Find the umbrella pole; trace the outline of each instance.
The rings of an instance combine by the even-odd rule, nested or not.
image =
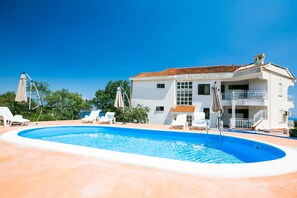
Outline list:
[[[32,83],[33,83],[31,79],[30,83],[29,98],[29,107],[28,114],[28,118],[30,121],[31,114],[31,110],[32,110],[31,106],[32,94]]]
[[[125,105],[123,107],[123,124],[125,124],[125,119],[124,121],[125,113]],[[123,96],[123,98],[123,103],[125,104],[124,102],[125,100]]]
[[[33,109],[40,107],[40,112],[38,117],[37,120],[38,121],[42,112],[42,104],[39,92],[34,82],[30,76],[25,72],[22,73],[25,74],[30,80],[30,87],[29,102],[29,110],[28,114],[29,114],[28,116],[30,120],[32,108],[31,100],[32,102],[32,87],[33,85],[37,93],[38,101],[39,99],[39,104],[35,107]]]

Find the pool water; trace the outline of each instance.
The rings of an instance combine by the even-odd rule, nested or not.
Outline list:
[[[266,161],[277,159],[285,156],[285,152],[277,148],[270,145],[254,141],[238,138],[225,136],[211,135],[192,133],[180,133],[176,132],[125,128],[97,126],[65,126],[61,127],[50,127],[25,130],[17,134],[23,137],[70,144],[115,151],[163,158],[202,163],[213,163],[217,164],[224,163],[230,164],[239,163],[246,163]]]

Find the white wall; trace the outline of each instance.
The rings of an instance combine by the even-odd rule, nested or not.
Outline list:
[[[267,80],[255,79],[250,79],[248,83],[249,85],[249,90],[266,90],[266,92],[268,87],[267,83]]]
[[[133,80],[132,99],[132,106],[134,107],[138,104],[150,107],[150,111],[148,115],[149,123],[160,124],[171,124],[172,118],[169,113],[170,109],[174,104],[175,93],[174,88],[175,85],[174,80],[167,80],[145,81],[137,81]],[[164,112],[156,112],[156,106],[164,106]],[[157,88],[157,83],[165,84],[165,88]]]
[[[193,82],[192,99],[193,103],[192,105],[196,107],[195,111],[203,111],[203,108],[209,108],[210,110],[210,127],[214,128],[214,126],[215,128],[217,123],[218,113],[216,112],[212,112],[213,96],[213,92],[212,88],[216,82],[219,89],[220,89],[221,85],[221,81],[215,80],[209,80],[205,81],[199,80],[201,81],[197,80]],[[198,84],[210,84],[210,95],[198,95]]]
[[[221,80],[216,80],[213,78],[209,79],[208,76],[187,75],[175,77],[179,81],[188,81],[192,82],[192,99],[193,103],[192,105],[196,107],[196,111],[203,111],[203,108],[210,108],[210,115],[211,127],[215,127],[216,125],[218,113],[212,111],[213,93],[212,88],[210,91],[210,95],[198,95],[198,84],[209,84],[211,89],[217,81],[217,87],[221,88],[221,81],[223,79],[225,87],[225,92],[228,92],[228,85],[243,84],[249,84],[249,90],[267,90],[268,94],[268,100],[265,100],[265,104],[260,106],[254,105],[254,106],[246,104],[244,107],[236,106],[236,108],[248,108],[250,118],[261,109],[265,109],[267,104],[267,112],[268,120],[261,123],[263,128],[287,128],[287,122],[281,123],[280,114],[281,111],[288,111],[292,103],[288,101],[288,87],[294,85],[291,78],[281,76],[285,74],[284,70],[279,71],[278,67],[273,67],[268,70],[263,70],[262,75],[252,79],[239,81],[232,81],[228,82],[225,80],[233,80],[232,77],[227,78],[221,78]],[[172,116],[170,114],[170,110],[176,103],[176,79],[165,79],[166,77],[162,79],[155,78],[151,80],[147,79],[133,79],[132,100],[132,106],[139,104],[150,107],[149,118],[149,123],[164,124],[170,124],[172,120]],[[228,125],[231,114],[229,116],[227,111],[224,116],[224,124]],[[156,106],[164,106],[164,112],[156,112]],[[279,95],[279,83],[282,83],[283,92],[281,98]],[[157,83],[162,83],[166,85],[164,89],[157,88]],[[197,77],[205,77],[203,81],[202,79]],[[233,107],[225,107],[226,110]],[[282,75],[277,74],[276,72],[280,72]],[[273,68],[277,70],[272,72]]]
[[[287,122],[282,122],[281,119],[281,111],[288,111],[290,107],[290,105],[288,101],[288,87],[293,85],[293,84],[292,80],[271,72],[263,72],[264,74],[264,78],[268,79],[268,120],[265,127],[268,128],[287,128]],[[280,97],[279,92],[279,83],[283,84],[282,85],[282,94]]]

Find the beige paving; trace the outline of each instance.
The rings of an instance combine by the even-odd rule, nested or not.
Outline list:
[[[204,177],[165,171],[151,168],[147,168],[80,156],[54,152],[21,146],[8,143],[0,139],[0,197],[26,197],[30,198],[39,197],[183,197],[281,197],[297,197],[297,192],[296,188],[297,180],[297,172],[278,176],[255,178],[231,179],[211,177]],[[227,133],[227,134],[259,140],[290,147],[297,148],[297,140],[294,139],[282,138],[288,135],[277,134],[273,134],[279,137],[239,133]],[[80,121],[58,121],[56,122],[39,122],[38,126],[51,125],[63,125],[80,124]],[[136,127],[161,128],[165,129],[169,126],[157,125],[137,125],[127,124],[123,127]],[[14,126],[7,128],[0,126],[0,134],[13,129],[22,128],[28,128],[25,126]]]

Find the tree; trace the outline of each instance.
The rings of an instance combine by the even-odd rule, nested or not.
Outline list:
[[[32,109],[30,120],[32,121],[36,121],[40,114],[39,122],[40,121],[55,120],[66,120],[79,119],[82,111],[88,111],[91,109],[92,105],[90,101],[84,101],[81,95],[77,93],[70,93],[68,90],[64,89],[54,92],[51,91],[48,84],[44,82],[37,82],[36,80],[35,84],[39,92],[43,110],[41,114],[40,113],[40,108]],[[23,115],[24,118],[28,118],[28,103],[21,103],[15,102],[15,92],[8,92],[0,96],[0,102],[1,106],[7,106],[11,111],[14,115],[17,114]],[[35,88],[32,88],[32,106],[33,108],[37,106],[37,93]],[[27,90],[30,88],[27,86]]]
[[[55,92],[46,97],[47,102],[46,109],[49,109],[52,116],[54,118],[57,120],[69,120],[78,119],[80,118],[80,114],[82,111],[86,111],[91,109],[91,105],[83,100],[81,95],[77,93],[71,93],[67,90],[66,89],[62,89]]]
[[[11,111],[13,115],[19,114],[24,116],[25,117],[29,116],[28,115],[28,104],[24,103],[19,103],[15,101],[15,96],[16,96],[14,92],[7,92],[4,94],[0,95],[0,102],[1,106],[5,106],[9,108]]]
[[[51,94],[51,90],[49,88],[49,84],[45,82],[43,82],[35,81],[35,84],[38,90],[40,96],[41,102],[42,105],[46,105],[47,101],[46,98]],[[37,93],[35,89],[34,90],[33,88],[32,92],[37,98]]]
[[[37,120],[41,121],[52,120],[56,120],[50,115],[52,115],[48,110],[46,107],[47,107],[47,102],[46,98],[52,93],[50,89],[49,88],[49,84],[45,82],[34,81],[35,85],[38,90],[38,91],[40,98],[41,107],[33,110],[31,116],[30,120]],[[37,102],[38,102],[38,104],[36,104],[32,105],[33,108],[39,104],[37,92],[33,85],[32,90],[32,96],[34,103]],[[28,82],[27,86],[27,90],[30,90],[30,85]],[[39,111],[43,110],[42,111],[42,112]]]
[[[129,82],[125,80],[119,80],[117,81],[109,81],[106,86],[104,90],[100,90],[100,88],[95,94],[95,98],[92,99],[92,103],[96,108],[101,110],[105,113],[110,111],[113,112],[117,112],[117,110],[114,106],[114,104],[116,96],[117,87],[122,86],[122,87],[129,97],[130,93],[130,89]],[[127,107],[129,106],[129,102],[125,97],[125,106]]]
[[[297,120],[295,120],[294,123],[294,127],[297,131]]]
[[[145,107],[139,104],[137,106],[130,109],[126,109],[124,120],[125,121],[127,122],[146,123],[148,122],[148,114],[150,110],[148,107]]]
[[[115,116],[117,120],[117,121],[130,122],[138,122],[136,123],[142,122],[146,123],[148,121],[148,117],[147,113],[149,112],[149,108],[138,105],[135,107],[130,107],[129,104],[130,101],[125,97],[124,99],[125,105],[124,109],[115,109],[114,104],[116,96],[117,89],[120,85],[122,87],[128,96],[130,96],[130,89],[129,82],[127,81],[117,80],[119,81],[109,81],[106,86],[104,90],[98,90],[95,95],[96,96],[92,101],[93,105],[98,109],[101,109],[103,113],[110,112],[115,112]]]

